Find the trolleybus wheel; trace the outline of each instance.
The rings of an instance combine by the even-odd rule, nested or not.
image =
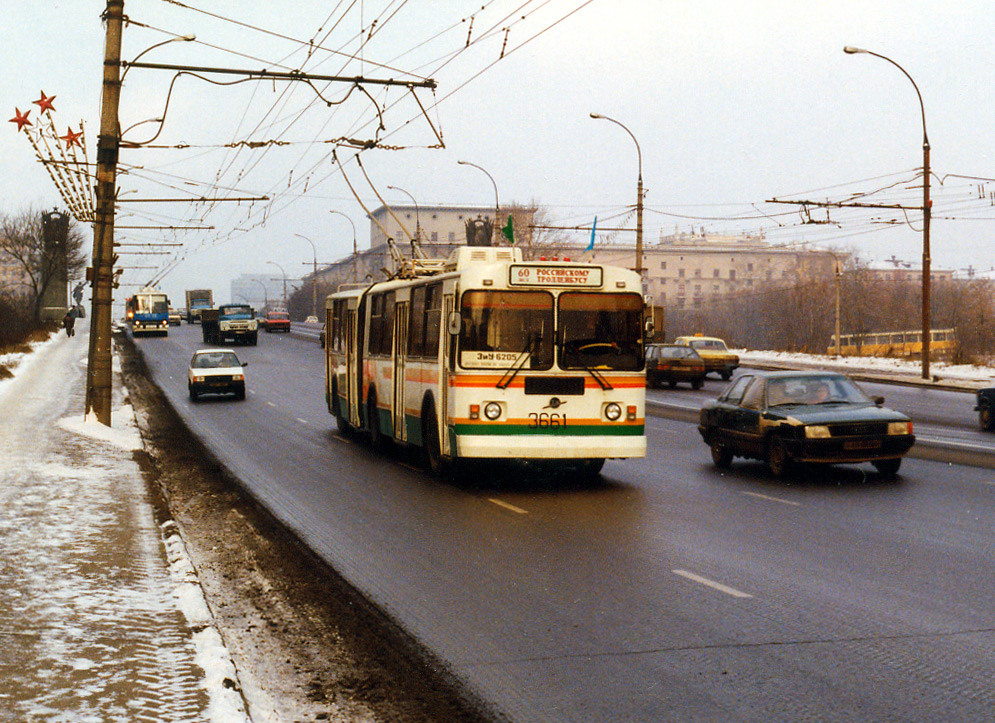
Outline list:
[[[434,405],[430,400],[425,407],[425,412],[422,416],[422,429],[423,457],[425,466],[433,475],[442,476],[446,470],[446,466],[442,456],[437,421]]]
[[[375,389],[370,392],[367,402],[367,412],[369,433],[371,446],[375,449],[382,450],[386,445],[386,439],[382,433],[380,425],[380,420]]]

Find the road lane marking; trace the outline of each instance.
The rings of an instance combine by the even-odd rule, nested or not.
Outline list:
[[[332,438],[338,441],[349,444],[353,444],[354,443],[350,440],[341,436],[337,435],[332,435]]]
[[[410,470],[417,472],[424,472],[425,470],[421,468],[401,462],[399,465]]]
[[[519,514],[528,514],[526,510],[523,509],[495,498],[488,498],[488,501],[498,506],[516,513]]]
[[[249,394],[255,395],[256,393],[256,391],[254,389],[250,389],[248,390]]]
[[[675,574],[729,595],[738,598],[752,598],[752,595],[711,580],[682,569],[676,569],[672,571]]]
[[[267,401],[267,405],[271,407],[276,407],[275,403],[271,402],[272,401]]]
[[[296,418],[296,422],[297,421],[303,424],[307,424],[309,423],[305,420],[300,418]]]
[[[766,495],[758,493],[743,491],[742,494],[766,500],[793,506],[801,506],[801,503],[776,497]]]

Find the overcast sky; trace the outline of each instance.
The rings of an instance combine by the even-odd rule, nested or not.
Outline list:
[[[921,205],[922,118],[914,87],[898,68],[875,56],[843,54],[845,44],[866,48],[902,64],[922,93],[932,154],[933,192],[932,260],[934,268],[989,270],[995,233],[993,130],[995,98],[995,7],[983,1],[824,2],[625,0],[411,0],[270,2],[125,0],[124,59],[173,35],[196,34],[197,42],[167,44],[144,55],[142,61],[197,66],[289,70],[325,75],[436,81],[436,90],[373,86],[351,90],[350,83],[257,81],[228,85],[238,76],[179,76],[161,70],[130,69],[124,82],[119,118],[123,128],[164,114],[166,119],[153,147],[121,150],[120,198],[268,197],[268,201],[229,203],[121,203],[118,226],[214,226],[208,230],[119,230],[119,241],[183,243],[169,256],[122,256],[123,265],[156,267],[126,271],[125,284],[163,275],[161,286],[176,299],[185,288],[208,285],[226,300],[231,277],[251,273],[306,274],[315,243],[320,264],[351,253],[353,229],[333,208],[354,220],[361,248],[369,242],[369,224],[346,179],[370,209],[381,205],[363,174],[390,203],[411,203],[403,188],[421,204],[492,205],[495,193],[488,177],[458,159],[483,166],[496,181],[501,203],[536,201],[563,225],[622,225],[635,230],[636,145],[621,127],[588,116],[595,111],[624,123],[640,143],[646,192],[646,243],[674,230],[762,234],[771,244],[848,247],[879,263],[892,256],[918,265],[922,252],[921,213],[912,210],[808,208],[767,203],[771,199]],[[54,120],[59,136],[83,121],[89,159],[95,158],[103,51],[102,0],[38,0],[4,5],[6,37],[0,85],[8,119],[29,108],[36,123],[40,92],[56,96]],[[2,212],[65,206],[26,137],[9,122],[0,136]],[[334,140],[378,140],[381,147],[362,152],[340,145],[333,163]],[[159,125],[145,122],[124,134],[134,142],[151,139]],[[635,233],[599,234],[599,243],[632,242]]]

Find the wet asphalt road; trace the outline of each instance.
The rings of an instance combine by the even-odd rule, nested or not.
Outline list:
[[[995,706],[995,577],[990,573],[995,529],[995,482],[989,469],[907,458],[897,481],[882,481],[869,465],[810,471],[790,482],[774,481],[760,464],[739,460],[725,473],[714,469],[692,423],[663,417],[648,418],[649,457],[606,465],[601,484],[580,487],[517,475],[493,477],[463,488],[431,479],[400,454],[378,456],[358,441],[340,438],[325,407],[321,350],[311,341],[261,333],[258,347],[235,348],[247,367],[248,400],[189,402],[184,371],[201,329],[184,325],[167,337],[138,340],[153,375],[184,419],[246,487],[317,552],[421,641],[475,690],[516,721],[894,721],[988,721]],[[964,396],[921,400],[930,410],[948,407],[959,413]],[[650,392],[693,406],[693,392]],[[889,405],[901,408],[901,394],[888,388]],[[712,380],[704,391],[714,396],[723,385]]]

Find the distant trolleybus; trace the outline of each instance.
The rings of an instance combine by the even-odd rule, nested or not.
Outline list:
[[[169,302],[166,294],[151,287],[145,287],[126,300],[126,321],[130,326],[135,337],[141,334],[160,334],[164,336],[168,335],[168,312]]]
[[[518,247],[461,247],[446,261],[414,262],[406,276],[330,295],[326,303],[326,394],[329,411],[336,416],[340,430],[365,429],[376,447],[389,439],[421,448],[426,465],[436,474],[466,459],[513,459],[556,462],[594,476],[607,459],[645,456],[644,305],[639,277],[632,271],[610,266],[559,261],[523,261]]]
[[[897,331],[895,332],[871,332],[860,334],[842,334],[840,338],[840,355],[845,356],[918,357],[922,355],[922,331]],[[939,356],[951,356],[957,350],[957,338],[955,329],[932,329],[930,339],[930,353]],[[828,354],[836,354],[836,336],[831,334]]]

